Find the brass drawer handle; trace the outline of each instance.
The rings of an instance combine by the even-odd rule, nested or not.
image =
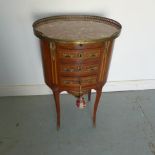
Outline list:
[[[96,57],[96,54],[91,54],[90,57]]]
[[[97,70],[97,66],[89,66],[89,67],[85,69],[88,71],[96,71]]]
[[[71,58],[72,56],[68,54],[64,54],[62,55],[66,58]]]
[[[79,71],[81,71],[82,69],[79,65],[77,69]]]
[[[64,68],[64,72],[69,72],[72,71],[68,68]]]
[[[61,70],[64,72],[88,72],[97,71],[98,67],[96,66],[69,66],[65,67]]]
[[[80,52],[78,55],[79,58],[82,58],[83,56]]]
[[[77,66],[79,67],[69,68],[71,67],[65,68],[62,70],[65,72],[80,72],[82,70],[81,66]]]
[[[82,79],[81,84],[91,84],[96,83],[96,79],[85,79],[87,80],[83,80]]]
[[[66,58],[83,58],[83,54],[81,53],[63,53],[63,57]]]
[[[80,52],[68,53],[64,53],[62,54],[63,58],[79,58],[79,59],[83,58],[87,59],[85,58],[95,58],[99,57],[100,53],[99,51],[92,51],[94,52],[90,51],[92,52]]]
[[[69,80],[64,80],[63,83],[68,85],[75,84],[79,84],[79,81]]]

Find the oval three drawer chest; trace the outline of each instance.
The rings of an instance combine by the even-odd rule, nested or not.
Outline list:
[[[35,35],[40,38],[41,47],[42,51],[42,55],[44,74],[46,84],[52,89],[54,96],[56,108],[57,116],[57,127],[60,128],[60,101],[59,96],[62,91],[66,91],[71,94],[78,98],[77,99],[76,103],[79,108],[85,108],[86,102],[83,96],[88,94],[88,101],[90,101],[92,89],[96,90],[96,97],[94,105],[93,114],[93,124],[95,127],[96,121],[96,113],[102,90],[102,88],[106,82],[114,44],[114,40],[119,36],[121,29],[121,25],[117,22],[113,20],[104,17],[84,15],[64,15],[60,16],[54,16],[45,18],[38,20],[33,23],[33,27]]]

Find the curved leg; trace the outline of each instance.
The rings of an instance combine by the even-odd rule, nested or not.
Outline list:
[[[92,101],[91,100],[91,88],[90,91],[88,93],[88,102]]]
[[[93,125],[95,128],[96,124],[96,114],[99,102],[102,91],[101,90],[97,90],[96,93],[96,97],[94,105],[93,118]]]
[[[61,128],[60,127],[60,103],[59,92],[57,91],[53,91],[55,102],[56,109],[57,115],[57,129]]]

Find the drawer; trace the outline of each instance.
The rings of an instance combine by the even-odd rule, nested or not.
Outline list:
[[[71,77],[61,77],[60,80],[61,86],[62,86],[65,87],[63,86],[70,87],[78,87],[79,88],[81,84],[82,87],[92,85],[96,85],[97,81],[97,76],[88,76],[86,77],[77,77],[79,78]]]
[[[59,58],[62,59],[69,61],[70,60],[79,60],[94,59],[98,59],[100,56],[100,49],[91,49],[87,50],[89,49],[83,50],[63,50],[65,49],[58,51],[59,55]]]
[[[88,64],[90,65],[86,64],[73,65],[69,64],[61,64],[60,67],[60,74],[63,75],[70,76],[75,75],[79,76],[88,75],[86,76],[90,75],[99,73],[98,72],[99,66],[99,64]]]

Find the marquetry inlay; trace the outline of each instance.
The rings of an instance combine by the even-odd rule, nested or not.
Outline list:
[[[107,56],[108,53],[111,41],[106,41],[104,45],[104,49],[102,53],[102,56],[101,61],[102,59],[100,67],[99,81],[101,81],[102,82],[104,78],[105,74],[107,61],[108,55]]]
[[[50,48],[51,60],[51,67],[52,71],[51,69],[52,75],[52,82],[53,84],[57,84],[58,82],[58,78],[57,67],[56,52],[56,47],[54,42],[50,42],[50,46],[49,44]]]

